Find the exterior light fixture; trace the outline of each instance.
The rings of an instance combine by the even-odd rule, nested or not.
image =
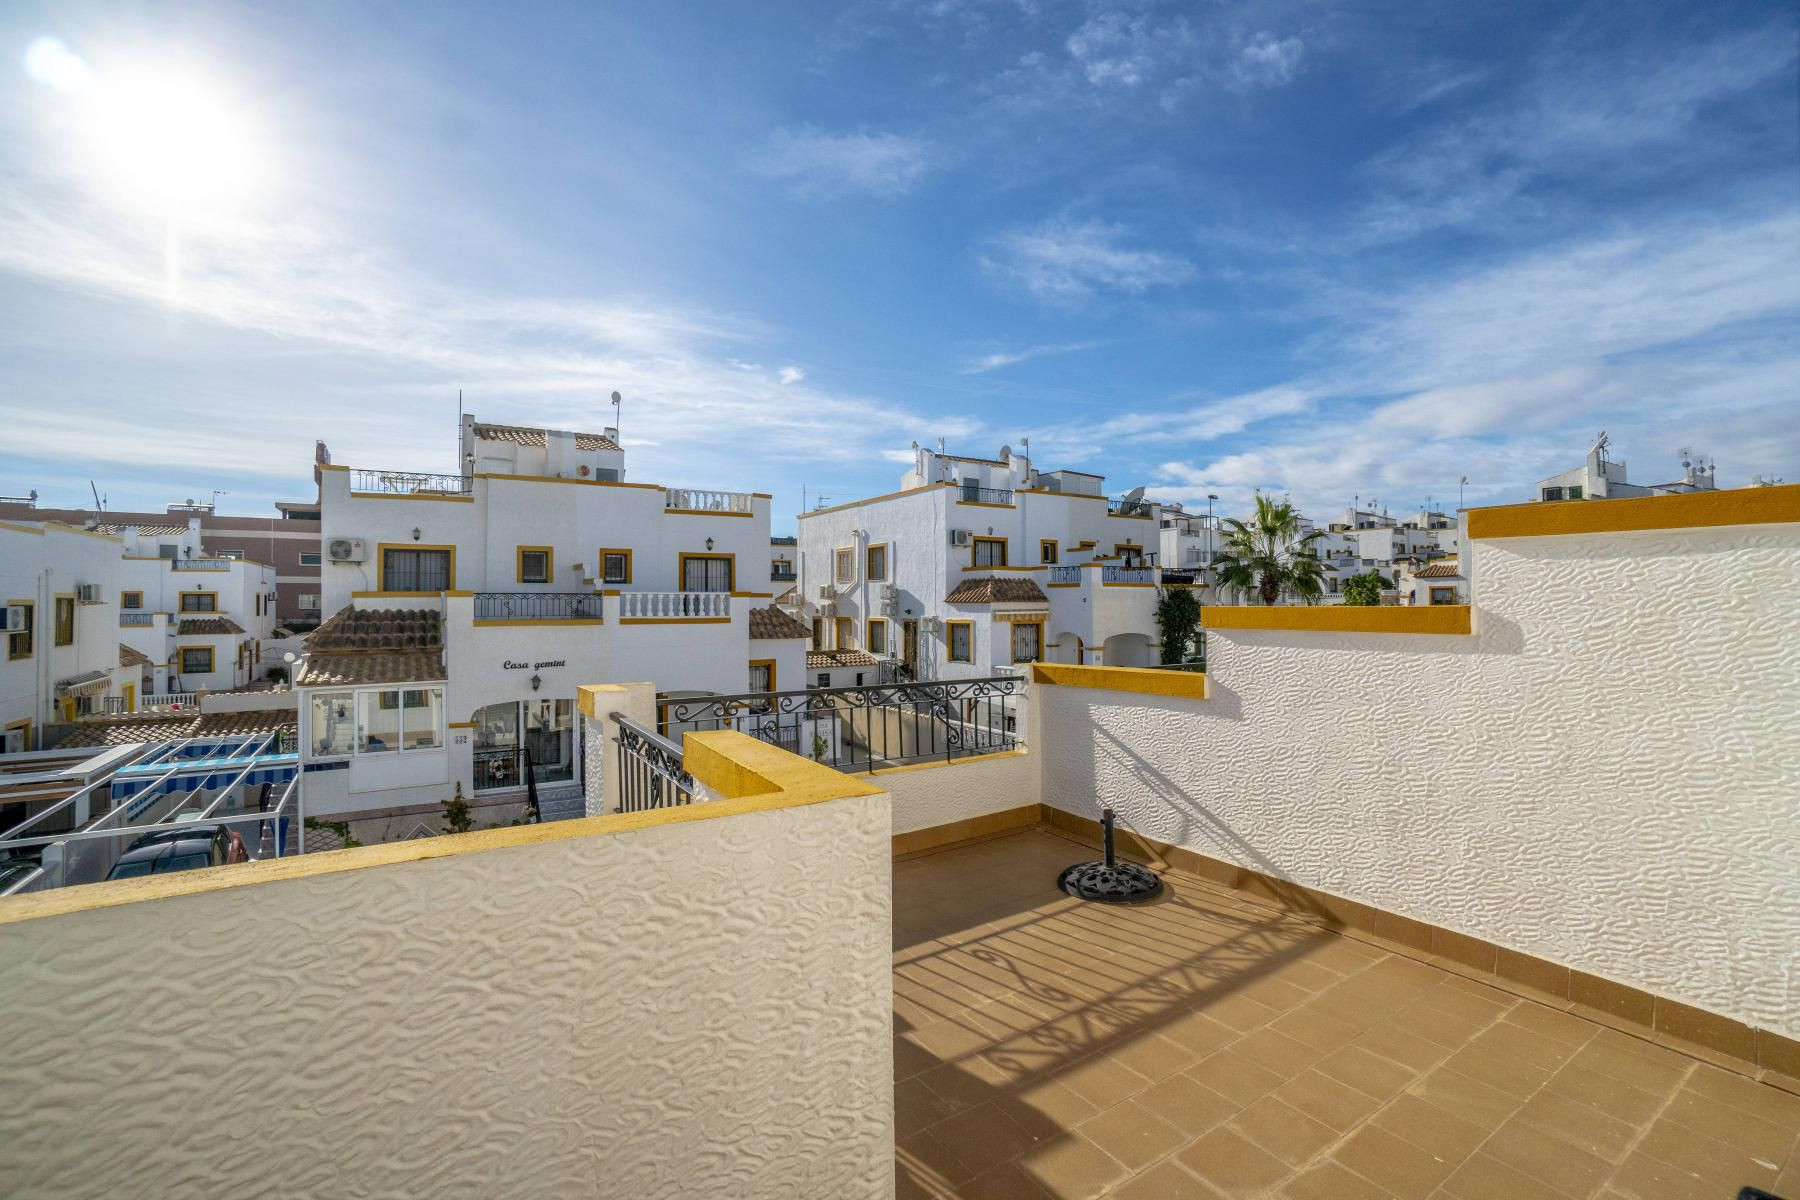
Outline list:
[[[713,537],[707,537],[705,544],[707,551],[711,552],[714,548],[715,543]]]
[[[412,530],[412,537],[415,542],[419,541],[421,538],[421,531],[419,527],[414,527]]]
[[[540,676],[534,673],[529,682],[534,693],[540,689],[542,681]]]

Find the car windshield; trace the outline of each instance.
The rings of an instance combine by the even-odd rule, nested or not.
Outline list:
[[[108,879],[119,879],[146,875],[151,873],[155,860],[148,858],[144,858],[134,861],[122,861],[115,864],[109,874]]]
[[[156,869],[160,872],[165,872],[203,868],[210,865],[210,857],[204,853],[192,854],[172,855],[159,861]]]

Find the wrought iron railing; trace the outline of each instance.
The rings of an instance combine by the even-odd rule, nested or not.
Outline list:
[[[626,592],[619,595],[621,620],[717,619],[730,617],[730,594],[726,592]]]
[[[596,620],[602,618],[602,596],[595,593],[510,592],[478,592],[473,596],[474,620]]]
[[[772,581],[783,582],[792,582],[796,580],[797,576],[793,568],[773,568],[770,577]]]
[[[753,495],[746,493],[680,488],[666,488],[665,493],[665,508],[672,510],[748,513],[753,511]]]
[[[959,486],[959,498],[962,502],[1009,505],[1014,504],[1014,492],[1010,489],[985,488],[966,484]]]
[[[1047,582],[1051,584],[1077,584],[1081,582],[1081,568],[1077,566],[1051,566],[1048,571],[1048,577]]]
[[[681,747],[615,710],[610,715],[616,727],[619,812],[633,812],[689,804],[695,799],[695,780],[683,767]]]
[[[119,623],[121,627],[146,627],[154,625],[154,614],[149,612],[120,612],[119,617]]]
[[[1202,580],[1200,570],[1183,570],[1164,568],[1161,573],[1161,583],[1166,586],[1175,586],[1184,585],[1191,586],[1199,584]]]
[[[472,493],[473,478],[467,475],[449,475],[373,469],[353,469],[351,473],[351,492],[388,494],[468,495]]]
[[[477,750],[473,754],[473,785],[476,792],[512,789],[526,785],[526,754],[520,747]]]
[[[776,745],[798,748],[795,753],[841,771],[869,771],[889,766],[953,759],[1014,749],[1022,744],[1019,703],[1025,694],[1024,679],[1015,675],[921,682],[899,681],[870,686],[696,697],[660,698],[666,734],[673,738],[691,731],[731,729]]]
[[[169,560],[171,569],[176,571],[193,570],[213,570],[228,569],[235,562],[242,561],[225,557],[194,557]]]
[[[1102,583],[1155,583],[1155,573],[1151,568],[1105,565],[1102,569]]]

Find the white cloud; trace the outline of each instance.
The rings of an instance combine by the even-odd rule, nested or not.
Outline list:
[[[1253,35],[1240,50],[1228,72],[1228,80],[1241,89],[1256,87],[1280,87],[1290,82],[1298,71],[1305,46],[1299,37],[1278,38],[1265,30]]]
[[[1166,35],[1163,31],[1151,29],[1143,17],[1128,17],[1118,12],[1105,12],[1085,22],[1066,40],[1066,48],[1091,83],[1098,85],[1114,84],[1132,88],[1142,82],[1155,70],[1158,42]]]
[[[27,49],[24,64],[27,75],[34,80],[64,93],[72,94],[87,89],[94,81],[93,73],[86,62],[55,37],[43,36],[34,40]]]
[[[1078,221],[1056,219],[1031,228],[1010,231],[991,241],[982,259],[985,268],[1044,299],[1063,300],[1083,297],[1097,290],[1137,293],[1152,287],[1178,285],[1195,276],[1194,264],[1181,257],[1157,251],[1130,248],[1119,243],[1131,232],[1127,228],[1093,219]]]
[[[791,181],[802,194],[824,198],[860,193],[889,198],[908,194],[935,166],[932,150],[924,140],[893,133],[865,133],[829,134],[811,127],[777,131],[763,149],[751,159],[751,169],[762,176]]]
[[[778,381],[784,386],[791,385],[803,381],[806,377],[806,372],[799,367],[790,365],[780,368],[778,375]]]
[[[962,374],[980,374],[1039,358],[1079,352],[1092,349],[1102,343],[1094,341],[1037,345],[1013,351],[997,351],[971,358],[960,370]]]

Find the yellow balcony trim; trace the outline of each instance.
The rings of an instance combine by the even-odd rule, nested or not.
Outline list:
[[[1205,673],[1128,667],[1088,666],[1071,664],[1037,663],[1033,665],[1033,683],[1109,690],[1194,699],[1208,698]]]
[[[689,625],[712,624],[729,624],[731,619],[727,617],[715,617],[711,618],[620,618],[619,625]]]
[[[755,513],[713,510],[702,510],[679,508],[666,508],[662,511],[667,515],[688,515],[735,518],[753,518]]]
[[[1472,509],[1466,513],[1470,538],[1486,539],[1800,522],[1800,483],[1636,498],[1542,502]]]
[[[734,730],[688,732],[683,739],[683,767],[702,785],[731,801],[763,800],[770,807],[810,804],[835,799],[879,794],[882,789]],[[682,807],[705,808],[707,803]]]
[[[409,591],[354,591],[350,594],[353,599],[370,598],[408,598],[439,597],[445,595],[473,595],[468,593]]]
[[[1127,513],[1109,512],[1106,514],[1109,518],[1122,519],[1149,520],[1153,519],[1150,514]]]
[[[1016,504],[1006,504],[990,502],[983,502],[960,500],[955,501],[959,506],[982,507],[1005,509],[1012,509],[1016,508]]]
[[[601,625],[605,623],[603,618],[502,619],[473,619],[472,626],[478,627],[563,626],[588,626]]]
[[[1147,583],[1119,581],[1113,581],[1111,582],[1103,582],[1103,587],[1129,587],[1152,588],[1158,585],[1151,583]]]
[[[1082,586],[1080,583],[1050,583],[1043,585],[1047,588],[1078,588]]]
[[[1205,629],[1285,630],[1314,632],[1467,635],[1472,632],[1471,609],[1466,605],[1404,606],[1362,606],[1340,605],[1314,606],[1238,606],[1210,605],[1202,607],[1202,624]]]
[[[742,598],[773,598],[774,594],[770,592],[734,591],[730,593],[733,597]]]
[[[939,760],[879,769],[864,774],[876,777],[922,770],[962,766],[995,760],[1024,757],[1027,752],[1023,750],[1011,750],[944,760]]]
[[[479,723],[471,721],[469,722],[456,722],[448,723],[447,729],[468,729],[479,728]]]
[[[316,469],[323,471],[347,471],[351,469],[347,465],[331,464],[316,464]]]

